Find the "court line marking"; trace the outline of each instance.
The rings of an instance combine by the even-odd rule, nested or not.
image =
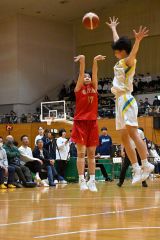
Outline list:
[[[4,199],[0,199],[0,202],[5,202],[20,201],[39,201],[52,200],[56,201],[56,200],[60,201],[59,200],[63,201],[61,200],[73,200],[82,199],[82,197],[72,198],[64,198],[61,197],[57,198],[49,198],[35,199],[37,198],[33,199],[20,199],[22,198],[18,199],[7,199],[9,200]],[[120,198],[123,199],[133,199],[131,198],[138,199],[155,199],[155,197],[144,197],[138,196],[140,197],[131,196],[123,197],[117,196],[114,196],[110,197],[89,197],[85,198],[83,197],[84,200],[91,200],[106,199]]]
[[[10,223],[0,224],[0,227],[16,225],[28,224],[33,223],[49,221],[59,220],[64,219],[62,220],[67,219],[80,218],[84,217],[88,217],[101,215],[118,214],[130,212],[139,211],[155,209],[160,208],[160,206],[154,206],[150,207],[139,208],[131,209],[121,210],[115,211],[103,212],[87,214],[78,215],[68,216],[61,216],[49,218],[44,218],[36,220],[28,221],[16,222]]]
[[[105,231],[117,231],[132,230],[143,230],[148,229],[146,230],[151,229],[160,229],[160,226],[149,226],[147,227],[136,227],[120,228],[113,228],[97,229],[89,229],[77,231],[69,232],[60,233],[48,235],[36,236],[32,238],[37,239],[39,239],[52,237],[61,236],[68,235],[72,235],[82,233],[100,232]]]

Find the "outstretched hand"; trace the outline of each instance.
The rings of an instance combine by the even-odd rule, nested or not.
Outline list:
[[[139,42],[144,38],[148,36],[149,29],[148,31],[147,27],[142,27],[141,25],[138,32],[135,31],[137,30],[133,30],[134,36],[135,34],[135,39],[139,41]]]
[[[107,57],[102,55],[98,55],[94,57],[94,61],[104,61],[106,58]]]
[[[119,23],[118,21],[118,17],[117,19],[114,15],[113,18],[109,17],[109,22],[106,22],[106,23],[111,29],[116,28]]]
[[[75,57],[74,58],[74,62],[79,62],[80,60],[80,62],[84,60],[85,60],[85,56],[83,55],[79,55]]]

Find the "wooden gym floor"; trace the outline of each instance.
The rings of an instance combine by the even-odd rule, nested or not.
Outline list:
[[[17,190],[0,191],[0,240],[28,240],[32,239],[53,240],[104,240],[136,240],[151,240],[160,239],[160,180],[158,179],[153,181],[149,181],[149,188],[142,188],[140,185],[136,186],[131,186],[130,182],[126,182],[122,188],[118,188],[115,183],[108,183],[102,182],[97,184],[99,192],[95,193],[88,192],[82,193],[79,191],[78,184],[69,184],[65,186],[60,185],[56,188],[15,189]]]

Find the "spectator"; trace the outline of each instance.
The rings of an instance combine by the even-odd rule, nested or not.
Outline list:
[[[148,98],[145,98],[144,105],[145,108],[147,108],[152,105],[148,102]]]
[[[55,160],[56,158],[56,151],[57,147],[56,136],[58,132],[57,128],[52,130],[47,130],[44,137],[42,139],[44,144],[44,148],[48,151],[50,158]],[[54,183],[58,184],[57,183],[59,182],[62,183],[66,183],[66,182],[63,177],[59,175],[57,171],[55,169],[56,173],[54,177],[55,178]]]
[[[149,157],[152,157],[154,162],[155,168],[155,172],[159,174],[160,176],[160,157],[158,153],[154,143],[150,141],[148,143],[149,153]]]
[[[100,82],[98,85],[98,93],[101,94],[102,94],[103,90],[102,85]]]
[[[22,114],[21,117],[21,123],[27,123],[27,116],[24,114]]]
[[[29,113],[27,115],[27,123],[32,123],[33,119],[32,115],[33,114]]]
[[[16,113],[13,111],[11,111],[10,114],[10,121],[9,122],[13,124],[17,123],[18,122],[18,118]]]
[[[35,175],[35,180],[38,186],[39,185],[43,185],[41,181],[40,175],[41,169],[41,167],[43,163],[43,161],[37,158],[34,158],[32,152],[31,148],[29,146],[29,139],[27,135],[23,135],[21,138],[22,145],[19,148],[20,156],[21,160],[25,163],[25,166],[29,168],[31,172],[33,172]]]
[[[69,141],[70,149],[70,157],[75,157],[76,159],[77,155],[77,150],[76,145],[72,140],[71,138],[72,130],[70,130],[70,137]]]
[[[22,165],[20,161],[20,153],[17,147],[13,145],[14,141],[14,138],[10,135],[9,134],[6,138],[6,142],[4,146],[3,146],[6,151],[9,165],[10,166],[14,167],[20,181],[21,182],[22,182],[24,186],[29,187],[34,187],[37,185],[33,182],[32,181],[32,177],[28,167]],[[15,186],[20,187],[21,187],[21,183],[20,185],[19,183]]]
[[[67,138],[66,140],[66,131],[65,129],[61,129],[60,131],[59,129],[59,138],[57,139],[57,143],[56,158],[58,165],[58,170],[59,174],[63,177],[65,177],[65,170],[67,163],[67,162],[69,155],[69,142]]]
[[[8,166],[8,161],[5,149],[3,149],[3,139],[4,138],[0,137],[0,189],[4,189],[11,188],[15,188],[14,184],[14,180],[15,168],[10,166]],[[8,178],[7,187],[4,185],[4,176],[8,176]]]
[[[107,92],[108,88],[108,84],[106,82],[103,86],[103,93],[107,93],[108,91]]]
[[[103,155],[111,155],[112,147],[112,138],[108,135],[107,130],[106,126],[105,128],[104,126],[101,130],[102,135],[99,138],[99,145],[96,151],[98,154]]]
[[[39,127],[38,129],[38,133],[40,133],[36,136],[35,141],[35,145],[36,147],[37,140],[42,139],[44,135],[44,131],[43,127]]]
[[[140,99],[138,103],[138,113],[139,115],[143,115],[145,113],[145,109],[144,104],[142,99]]]
[[[43,161],[43,165],[42,168],[47,171],[48,180],[49,182],[49,186],[56,186],[55,180],[57,180],[61,182],[62,183],[66,183],[62,177],[58,175],[58,174],[54,166],[55,160],[50,157],[48,152],[44,147],[43,141],[44,140],[41,139],[37,140],[37,145],[33,151],[33,156],[37,158],[42,160]]]
[[[160,99],[159,101],[158,96],[155,96],[153,103],[153,106],[157,106],[155,107],[160,106]]]

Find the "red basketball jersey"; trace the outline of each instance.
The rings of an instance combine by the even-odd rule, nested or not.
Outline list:
[[[76,98],[76,108],[74,118],[74,120],[95,120],[97,119],[98,105],[98,94],[96,90],[94,89],[92,84],[87,84],[89,85],[85,85],[77,92],[75,92]]]

